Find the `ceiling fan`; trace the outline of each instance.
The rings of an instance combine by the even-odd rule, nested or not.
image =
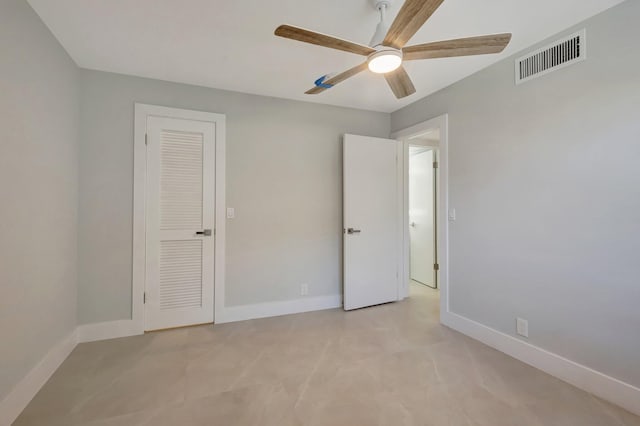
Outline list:
[[[413,94],[416,90],[402,63],[406,61],[424,59],[490,54],[502,52],[511,40],[511,34],[507,33],[450,40],[409,46],[404,46],[411,38],[434,13],[444,0],[406,0],[392,24],[388,26],[385,22],[386,11],[391,6],[392,0],[371,0],[380,14],[380,22],[368,47],[367,46],[297,27],[282,25],[275,30],[275,35],[286,38],[366,56],[367,60],[363,63],[330,78],[322,77],[316,81],[316,86],[304,93],[318,94],[367,69],[375,73],[383,74],[393,93],[399,99]]]

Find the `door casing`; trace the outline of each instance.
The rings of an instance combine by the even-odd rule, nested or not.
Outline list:
[[[391,138],[399,140],[399,154],[404,160],[400,162],[401,166],[399,186],[403,198],[399,203],[401,225],[403,230],[401,248],[401,262],[399,286],[400,298],[408,297],[410,276],[409,261],[409,250],[410,246],[408,212],[408,171],[409,139],[423,134],[430,130],[438,129],[440,133],[440,142],[438,148],[438,173],[436,197],[437,211],[436,243],[439,268],[437,272],[437,281],[440,292],[440,316],[441,320],[450,312],[449,299],[449,219],[449,191],[448,186],[449,182],[448,151],[449,142],[448,127],[448,115],[445,114],[392,133]]]

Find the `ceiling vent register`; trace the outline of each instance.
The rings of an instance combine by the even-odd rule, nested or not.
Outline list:
[[[542,76],[557,70],[582,61],[586,59],[586,28],[580,31],[517,59],[515,62],[515,68],[516,84],[520,84]]]

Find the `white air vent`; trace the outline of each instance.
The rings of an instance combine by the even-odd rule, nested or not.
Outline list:
[[[516,84],[520,84],[567,66],[577,63],[586,59],[586,28],[578,32],[519,58],[515,62],[515,68]]]

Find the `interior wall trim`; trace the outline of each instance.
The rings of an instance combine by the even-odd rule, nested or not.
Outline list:
[[[105,322],[81,325],[77,327],[78,343],[82,343],[138,335],[143,334],[138,323],[132,320],[118,320],[114,321]]]
[[[217,324],[278,316],[314,311],[338,308],[342,307],[342,295],[330,295],[326,296],[311,297],[292,300],[262,303],[256,304],[225,307],[222,315],[217,320]]]
[[[449,311],[441,315],[441,323],[447,326],[506,354],[566,382],[634,413],[640,415],[640,389],[632,385],[556,354],[462,316]]]
[[[50,349],[48,353],[39,361],[0,403],[0,425],[11,425],[24,409],[69,355],[77,345],[77,330],[74,331],[62,339]]]

